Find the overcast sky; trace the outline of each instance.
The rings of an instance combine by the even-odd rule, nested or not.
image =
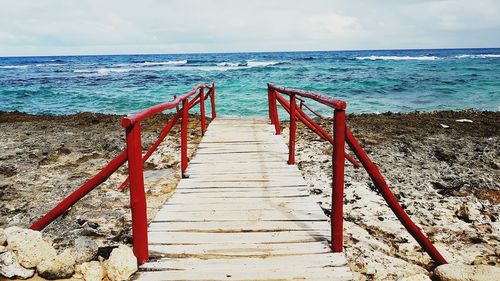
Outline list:
[[[0,56],[27,55],[115,54],[268,51],[425,48],[483,47],[500,47],[500,0],[294,0],[70,0],[0,0]]]

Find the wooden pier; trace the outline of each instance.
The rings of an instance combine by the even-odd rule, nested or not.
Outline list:
[[[165,204],[148,228],[150,260],[141,266],[139,272],[134,276],[135,280],[345,280],[351,280],[352,276],[342,253],[332,253],[329,245],[330,235],[330,225],[319,205],[310,198],[306,183],[296,165],[287,165],[288,149],[282,136],[274,135],[273,129],[265,119],[231,119],[217,118],[210,124],[194,158],[190,162],[186,178],[181,180],[173,196]]]

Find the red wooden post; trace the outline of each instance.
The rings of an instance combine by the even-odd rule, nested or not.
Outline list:
[[[205,111],[204,100],[205,100],[204,93],[204,88],[201,88],[200,91],[200,105],[201,123],[201,130],[202,136],[204,136],[206,129]]]
[[[295,164],[295,153],[296,131],[296,98],[295,94],[291,94],[290,97],[290,121],[289,142],[289,153],[288,164],[290,165]]]
[[[141,133],[140,123],[138,123],[126,128],[126,137],[128,160],[128,166],[130,181],[130,202],[132,217],[133,250],[139,264],[144,263],[148,258],[148,247],[147,224],[147,217],[146,198],[144,188],[142,152]]]
[[[216,117],[216,113],[215,96],[215,84],[212,83],[211,88],[211,92],[210,96],[212,109],[212,119],[215,119]]]
[[[273,124],[274,124],[273,116],[272,111],[272,95],[271,91],[272,91],[269,84],[268,85],[268,109],[269,119],[272,125]]]
[[[345,132],[346,128],[345,117],[345,110],[334,110],[334,137],[335,141],[333,144],[333,155],[332,164],[333,170],[332,193],[332,200],[331,215],[330,219],[331,223],[331,247],[334,252],[343,252],[343,204],[344,182],[344,167],[345,157],[344,153],[345,141]]]
[[[181,135],[181,173],[182,177],[185,177],[185,172],[187,168],[188,164],[187,153],[187,135],[188,117],[189,105],[188,100],[187,98],[183,100],[182,116]]]
[[[277,108],[277,104],[276,99],[278,92],[277,94],[276,90],[272,90],[271,97],[272,105],[273,123],[274,121],[276,135],[280,135],[281,133],[279,118]]]

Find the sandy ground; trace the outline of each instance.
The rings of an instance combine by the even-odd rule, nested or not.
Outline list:
[[[97,173],[112,159],[118,155],[125,145],[125,135],[120,123],[122,116],[85,113],[75,115],[54,117],[16,113],[0,113],[0,215],[0,227],[4,228],[13,225],[28,227],[37,219],[47,212],[66,196]],[[56,248],[64,248],[72,245],[76,237],[83,236],[92,237],[103,250],[119,243],[131,243],[131,217],[129,205],[129,191],[121,192],[117,190],[128,174],[126,164],[104,183],[91,192],[61,217],[48,226],[43,232],[53,238]],[[180,121],[145,165],[145,179],[148,207],[148,218],[152,220],[157,210],[169,196],[180,178]],[[165,115],[158,115],[142,124],[143,136],[143,147],[148,148],[156,139],[164,125],[170,119]],[[189,122],[190,130],[188,144],[188,153],[192,156],[201,138],[199,117],[191,116]]]
[[[448,261],[469,264],[486,264],[500,266],[500,112],[475,112],[471,110],[459,112],[444,111],[429,113],[348,115],[348,124],[371,158],[379,167],[387,182],[405,210],[430,238]],[[435,265],[402,226],[377,191],[363,168],[357,169],[346,163],[344,210],[345,251],[351,268],[355,273],[356,278],[362,280],[395,280],[401,277],[421,273],[430,274]],[[310,190],[325,211],[329,215],[331,195],[331,147],[306,128],[299,125],[297,140],[297,163],[310,186]],[[320,124],[331,132],[332,120],[322,120]],[[457,119],[470,119],[473,123],[459,123]],[[288,127],[282,135],[288,138]],[[450,127],[444,129],[441,123]]]

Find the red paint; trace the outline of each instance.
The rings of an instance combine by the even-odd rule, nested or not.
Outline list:
[[[345,131],[346,127],[345,114],[345,110],[334,110],[334,137],[335,141],[333,145],[332,169],[333,171],[332,193],[331,227],[331,247],[333,252],[343,252],[343,205],[344,183],[344,169],[345,157],[344,159],[345,151]]]
[[[297,116],[296,109],[296,98],[295,94],[291,94],[293,95],[290,95],[290,122],[289,143],[289,155],[288,164],[295,164],[295,153],[296,131],[296,114]]]
[[[204,136],[206,129],[205,109],[205,102],[204,89],[202,88],[201,87],[199,97],[200,95],[200,106],[201,124],[201,132],[202,136]]]
[[[399,204],[396,198],[392,193],[389,188],[378,168],[370,159],[357,140],[352,134],[348,127],[346,130],[346,141],[361,162],[379,191],[391,209],[406,229],[416,240],[425,251],[430,255],[433,260],[439,264],[446,264],[447,262],[433,245],[431,242],[422,232],[405,212]]]
[[[302,122],[310,129],[318,135],[324,139],[329,141],[332,145],[334,143],[334,139],[320,126],[304,112],[300,108],[296,108],[297,113],[296,117]],[[290,113],[290,106],[286,100],[279,94],[277,93],[276,98],[286,111]],[[360,167],[360,164],[351,156],[345,151],[345,157],[350,162],[356,167]]]
[[[271,93],[272,109],[272,114],[273,118],[272,118],[274,126],[275,126],[275,131],[276,135],[280,135],[281,133],[280,123],[278,114],[276,101],[277,99],[277,92],[273,90]]]
[[[189,108],[188,101],[186,98],[183,102],[182,115],[181,136],[181,174],[184,179],[185,175],[185,172],[187,168],[188,164],[187,151],[187,140],[188,120],[189,116],[188,115]]]
[[[345,101],[325,96],[315,93],[307,91],[300,90],[294,89],[288,89],[283,87],[277,86],[271,83],[268,83],[268,87],[281,93],[289,95],[294,94],[298,95],[297,96],[309,98],[321,103],[329,106],[335,109],[346,109],[347,105]]]
[[[133,114],[122,119],[122,127],[126,128],[136,123],[143,121],[152,116],[162,112],[166,110],[174,108],[181,102],[196,94],[199,89],[207,86],[204,85],[198,85],[189,92],[180,97],[176,97],[173,101],[164,103],[157,105],[151,107]]]
[[[88,181],[82,185],[58,204],[45,215],[34,223],[30,228],[39,231],[45,228],[49,224],[56,219],[82,198],[96,187],[105,181],[121,166],[127,161],[127,151],[123,150],[116,158],[111,161],[98,173]]]
[[[212,83],[210,89],[211,106],[212,112],[212,119],[215,119],[216,117],[216,112],[215,95],[215,85],[216,84]]]
[[[268,86],[268,111],[269,119],[271,124],[274,124],[274,117],[272,113],[272,93],[270,88]]]
[[[147,215],[146,200],[144,188],[143,163],[142,156],[141,131],[140,125],[138,123],[126,128],[126,137],[128,157],[128,167],[130,179],[130,204],[132,216],[133,248],[134,254],[137,258],[139,265],[148,260],[148,247],[147,224]]]

